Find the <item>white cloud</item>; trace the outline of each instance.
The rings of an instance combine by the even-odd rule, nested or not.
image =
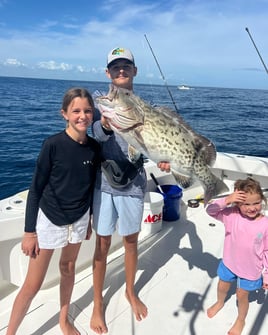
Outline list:
[[[212,77],[219,82],[229,72],[230,87],[234,81],[239,81],[237,71],[243,72],[243,78],[241,84],[246,85],[246,76],[251,76],[252,71],[245,70],[255,67],[260,70],[260,76],[263,68],[245,30],[246,25],[251,29],[261,52],[266,61],[268,53],[267,39],[265,33],[268,28],[268,22],[266,12],[267,2],[247,0],[247,7],[242,0],[220,2],[216,1],[194,1],[146,2],[142,4],[135,2],[127,1],[123,3],[117,0],[105,1],[105,7],[100,8],[101,4],[97,5],[91,16],[83,16],[83,20],[76,17],[66,16],[65,12],[55,20],[50,18],[29,26],[37,28],[30,31],[20,29],[14,30],[2,29],[0,37],[0,63],[4,59],[20,59],[21,66],[27,64],[35,70],[42,69],[64,73],[84,74],[91,73],[98,80],[105,78],[104,70],[107,52],[116,46],[124,46],[133,50],[138,68],[137,82],[146,82],[147,78],[153,78],[159,84],[159,72],[143,34],[148,36],[149,40],[164,73],[170,84],[176,84],[183,78],[191,84],[208,85]],[[247,82],[253,84],[252,79]]]
[[[68,71],[73,70],[73,65],[68,64],[64,63],[58,63],[54,61],[50,60],[52,61],[43,61],[38,63],[37,66],[37,67],[42,69],[57,70]]]
[[[19,61],[19,60],[11,58],[7,59],[2,63],[7,66],[22,67],[26,67],[26,65]]]
[[[88,72],[86,70],[83,66],[79,65],[76,67],[77,70],[82,73],[83,72]]]

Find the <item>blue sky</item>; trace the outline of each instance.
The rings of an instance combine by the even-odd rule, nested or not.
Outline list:
[[[268,75],[265,70],[245,28],[248,27],[251,34],[266,65],[268,66],[268,0],[172,0],[168,1],[146,0],[108,0],[102,1],[78,0],[72,1],[0,0],[0,75],[45,78],[86,80],[93,81],[106,81],[105,70],[107,53],[114,47],[126,47],[133,51],[138,69],[136,83],[163,84],[160,72],[144,36],[146,34],[166,81],[170,85],[178,85],[184,83],[194,86],[204,86],[238,88],[251,88],[268,89]]]

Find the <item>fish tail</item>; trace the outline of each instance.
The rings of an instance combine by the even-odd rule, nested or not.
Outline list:
[[[193,180],[191,176],[188,176],[182,175],[174,171],[172,171],[174,177],[179,186],[181,186],[182,188],[186,188],[190,187],[193,183]]]
[[[219,194],[221,194],[229,191],[229,189],[225,183],[221,180],[218,177],[214,176],[214,182],[206,187],[204,197],[204,205],[206,206],[207,204],[211,199]]]

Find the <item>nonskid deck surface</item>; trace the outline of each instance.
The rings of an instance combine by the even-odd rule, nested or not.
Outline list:
[[[136,289],[140,297],[147,306],[149,312],[147,318],[139,323],[135,320],[125,296],[125,282],[123,260],[123,249],[116,251],[108,265],[104,291],[104,297],[106,305],[105,315],[110,334],[115,335],[205,335],[209,334],[226,335],[236,317],[237,312],[234,289],[223,309],[213,319],[209,319],[206,314],[206,309],[216,300],[217,277],[216,273],[217,265],[222,254],[222,247],[224,234],[222,224],[212,219],[204,212],[202,203],[198,208],[188,208],[183,202],[180,220],[172,222],[163,222],[163,229],[158,233],[141,242],[139,246],[139,261],[136,284]],[[59,301],[58,296],[58,286],[47,289],[41,290],[33,302],[30,310],[19,330],[17,335],[26,335],[61,334],[58,324]],[[93,291],[92,286],[92,271],[91,267],[77,274],[72,300],[72,304],[70,314],[81,334],[95,334],[89,328],[89,322],[92,310]],[[243,335],[266,335],[268,327],[268,298],[265,299],[264,290],[250,294],[250,307]],[[17,289],[7,296],[1,289],[0,335],[4,335],[10,311]]]

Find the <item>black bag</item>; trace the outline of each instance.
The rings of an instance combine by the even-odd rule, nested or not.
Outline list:
[[[113,160],[106,160],[101,163],[101,167],[102,171],[105,175],[110,185],[115,188],[120,189],[121,189],[127,186],[132,183],[134,179],[137,175],[139,170],[143,165],[143,157],[141,154],[140,157],[136,162],[132,163],[130,161],[126,161],[122,164],[117,163]]]

